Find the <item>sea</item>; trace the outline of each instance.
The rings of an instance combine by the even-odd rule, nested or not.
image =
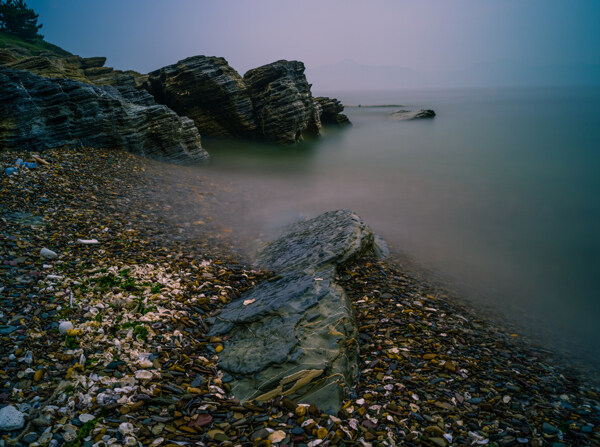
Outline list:
[[[205,177],[230,184],[236,200],[226,204],[236,212],[228,214],[233,231],[244,231],[248,238],[264,238],[281,225],[329,210],[346,208],[356,211],[389,245],[392,250],[456,292],[485,315],[551,351],[558,352],[574,364],[583,365],[595,380],[600,370],[600,87],[546,87],[344,92],[318,92],[314,94],[340,98],[353,125],[345,128],[325,128],[321,137],[290,148],[249,142],[204,139],[204,145],[213,158],[209,166],[199,168]],[[399,120],[392,116],[398,110],[434,109],[435,119]]]

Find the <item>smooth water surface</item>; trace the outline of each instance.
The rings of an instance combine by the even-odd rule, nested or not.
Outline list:
[[[596,368],[600,365],[600,174],[600,88],[562,89],[509,89],[342,93],[326,92],[349,105],[364,105],[345,109],[354,126],[341,130],[328,129],[322,138],[290,149],[249,143],[204,140],[214,162],[203,173],[235,184],[238,198],[233,226],[257,234],[305,215],[312,216],[329,209],[352,208],[397,251],[408,255],[421,265],[438,272],[461,289],[471,301],[491,306],[491,312],[506,315],[525,331],[538,336],[546,346],[574,353]],[[433,108],[438,115],[432,120],[395,121],[389,115],[399,109]],[[403,107],[363,107],[376,104],[395,104]]]

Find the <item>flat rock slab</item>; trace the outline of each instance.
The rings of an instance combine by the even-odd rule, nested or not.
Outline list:
[[[301,403],[315,404],[323,411],[332,414],[338,413],[345,393],[354,385],[358,369],[358,354],[357,331],[353,308],[343,289],[335,283],[336,267],[368,252],[379,252],[374,241],[379,240],[365,223],[352,211],[340,210],[325,213],[315,218],[292,225],[286,229],[281,237],[263,247],[258,256],[259,264],[282,274],[277,280],[263,282],[223,308],[220,314],[214,318],[209,335],[214,336],[227,335],[220,357],[220,367],[232,376],[231,391],[240,400],[266,401],[282,395]]]
[[[232,393],[242,401],[252,400],[267,401],[281,394],[301,402],[314,403],[324,411],[334,413],[338,411],[343,395],[343,387],[354,382],[358,370],[357,365],[358,346],[352,306],[342,288],[333,283],[331,279],[318,279],[304,274],[290,273],[275,281],[262,283],[238,300],[228,305],[218,317],[209,335],[230,335],[231,339],[225,343],[220,359],[220,366],[235,378],[232,384]]]

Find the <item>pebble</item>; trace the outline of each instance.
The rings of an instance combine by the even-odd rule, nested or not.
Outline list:
[[[60,334],[62,335],[66,335],[68,331],[73,329],[73,324],[69,321],[61,321],[58,326]]]
[[[10,431],[17,430],[23,427],[25,423],[25,415],[12,405],[8,405],[0,409],[0,431]]]
[[[55,252],[51,250],[44,247],[40,251],[40,256],[45,259],[50,260],[54,259],[58,257],[58,254]]]

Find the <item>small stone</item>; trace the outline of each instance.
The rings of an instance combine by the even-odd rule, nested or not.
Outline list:
[[[44,259],[48,259],[48,260],[57,258],[58,256],[59,255],[55,252],[44,247],[40,251],[40,256],[44,258]]]
[[[268,440],[273,443],[278,443],[285,439],[286,438],[286,434],[284,431],[280,430],[276,430],[268,436]]]
[[[22,413],[13,406],[10,405],[0,409],[0,431],[10,431],[19,429],[23,427],[25,423],[24,413]]]
[[[78,417],[81,422],[84,423],[91,421],[95,418],[93,415],[86,413],[82,413],[84,414],[80,414],[79,417]]]
[[[327,436],[328,432],[326,428],[322,427],[320,427],[317,431],[317,435],[318,439],[323,439]]]
[[[30,444],[36,441],[38,441],[37,440],[39,436],[38,434],[34,432],[29,432],[31,433],[27,433],[22,439],[26,444]]]
[[[127,422],[124,422],[119,425],[118,431],[124,436],[126,436],[133,433],[134,429],[134,427],[131,423]]]
[[[448,443],[445,438],[435,437],[433,437],[428,440],[437,446],[441,447],[445,447],[449,444]]]
[[[552,435],[557,435],[560,430],[552,425],[546,422],[544,422],[542,426],[542,431],[547,434]]]
[[[295,412],[298,417],[302,417],[306,415],[307,411],[307,408],[304,406],[298,406],[295,410]]]
[[[42,379],[44,371],[42,369],[38,369],[35,373],[33,379],[36,382],[38,382]]]
[[[61,321],[59,325],[59,330],[60,334],[65,335],[67,334],[67,331],[73,329],[73,324],[69,321]]]
[[[223,351],[223,345],[218,345],[215,349],[216,352],[219,353],[222,351]]]

